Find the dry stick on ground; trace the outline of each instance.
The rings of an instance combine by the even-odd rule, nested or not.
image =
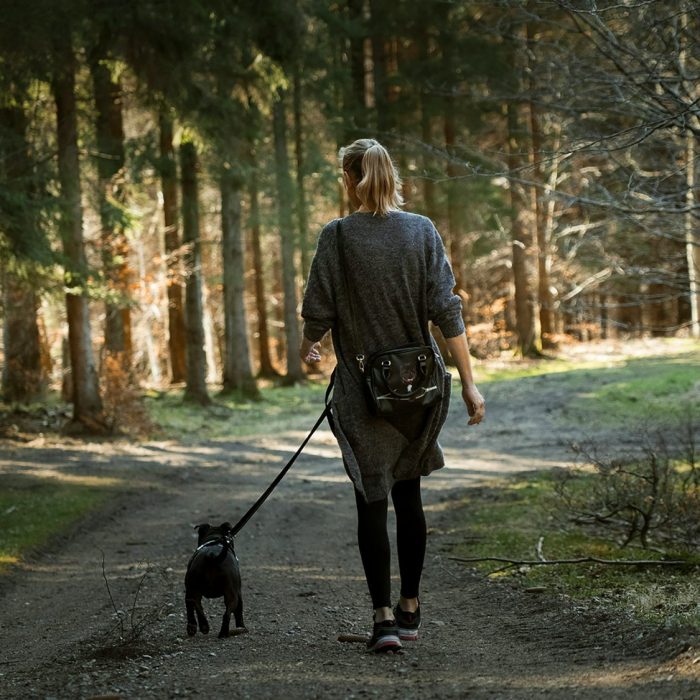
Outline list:
[[[102,574],[112,607],[118,620],[117,624],[110,630],[110,634],[115,628],[120,627],[120,637],[123,637],[124,627],[122,618],[114,600],[106,574],[105,567],[105,555],[103,550],[98,547],[101,554],[101,566]]]
[[[141,633],[145,620],[135,622],[134,617],[139,594],[145,579],[149,572],[148,570],[144,573],[139,581],[137,589],[134,598],[130,616],[130,629],[127,635],[125,624],[125,613],[117,608],[106,573],[105,566],[105,555],[103,550],[98,547],[101,554],[101,563],[102,575],[114,613],[117,618],[117,623],[110,629],[108,636],[118,628],[120,641],[129,643],[137,640]]]
[[[663,566],[680,566],[695,567],[700,566],[700,562],[692,562],[681,560],[608,560],[595,557],[585,557],[568,559],[550,560],[520,560],[498,557],[477,557],[471,558],[449,557],[450,560],[466,563],[486,562],[489,561],[506,563],[511,566],[522,565],[534,566],[594,563],[609,565]]]
[[[541,536],[538,541],[536,548],[536,553],[537,557],[540,562],[545,562],[546,560],[543,554],[543,547],[544,537]]]

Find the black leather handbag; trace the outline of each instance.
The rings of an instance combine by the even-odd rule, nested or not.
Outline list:
[[[350,309],[352,341],[355,347],[355,358],[364,380],[365,394],[371,413],[384,416],[399,415],[429,407],[440,401],[444,392],[444,370],[432,346],[424,340],[423,344],[412,343],[374,353],[367,359],[362,348],[357,331],[354,299],[351,287],[348,281],[341,222],[339,220],[336,227],[336,237],[343,282]]]

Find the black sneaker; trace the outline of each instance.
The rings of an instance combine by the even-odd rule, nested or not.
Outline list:
[[[406,612],[401,609],[398,603],[394,610],[394,612],[400,640],[409,641],[414,641],[418,639],[418,630],[421,625],[420,605],[414,613]]]
[[[392,620],[387,620],[382,622],[374,622],[373,634],[367,645],[369,652],[378,653],[395,653],[400,651],[402,647],[399,637],[399,633],[396,621]]]

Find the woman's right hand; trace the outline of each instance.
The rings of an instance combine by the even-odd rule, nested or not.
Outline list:
[[[485,401],[474,383],[464,384],[462,390],[462,396],[467,408],[470,419],[468,422],[469,425],[479,424],[483,419],[485,414]]]
[[[321,360],[320,347],[321,347],[320,342],[314,342],[309,340],[305,337],[303,337],[299,353],[300,353],[300,359],[307,364],[313,364]]]

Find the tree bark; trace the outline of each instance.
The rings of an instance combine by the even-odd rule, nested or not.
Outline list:
[[[38,300],[30,281],[14,274],[9,270],[5,270],[3,284],[5,317],[4,322],[4,363],[2,373],[2,392],[4,400],[10,402],[29,403],[42,397],[46,386],[46,379],[41,360],[41,346],[37,321],[38,309]]]
[[[308,224],[308,218],[304,178],[303,118],[302,111],[302,97],[301,66],[299,60],[294,63],[293,86],[293,100],[296,182],[298,235],[300,255],[302,280],[306,280],[309,272]]]
[[[516,324],[519,350],[524,357],[538,354],[537,342],[536,307],[534,276],[534,256],[530,206],[531,202],[524,187],[518,183],[517,179],[522,163],[520,154],[528,151],[523,148],[522,127],[519,117],[519,106],[511,101],[507,106],[508,151],[508,164],[512,177],[510,181],[511,231]]]
[[[180,159],[182,198],[183,242],[185,248],[184,261],[186,277],[185,294],[186,364],[186,378],[185,399],[205,405],[210,402],[206,384],[207,361],[204,346],[203,306],[202,301],[201,266],[197,170],[198,165],[195,145],[191,142],[183,142],[180,147]]]
[[[374,102],[377,119],[378,138],[385,139],[392,126],[389,108],[389,101],[387,79],[388,75],[386,46],[387,32],[389,25],[385,4],[385,0],[369,0],[371,23],[372,70],[374,89]]]
[[[531,205],[534,215],[534,225],[536,232],[538,272],[538,295],[540,330],[543,347],[551,347],[554,332],[552,314],[552,299],[550,277],[551,260],[549,240],[546,235],[547,229],[547,215],[543,204],[544,184],[544,175],[541,158],[542,154],[542,137],[539,114],[533,98],[537,93],[535,74],[531,65],[527,69],[529,93],[528,109],[531,135],[531,162],[535,186],[530,188],[533,201]],[[526,25],[527,57],[533,52],[536,40],[534,25],[529,21]],[[525,59],[529,64],[529,58]]]
[[[449,32],[443,30],[441,40],[443,79],[450,81],[442,101],[443,132],[447,161],[447,209],[448,221],[446,238],[456,282],[456,289],[463,301],[463,317],[468,317],[464,278],[463,221],[462,201],[463,197],[458,180],[461,170],[457,162],[456,142],[457,136],[455,83],[453,79],[455,67],[453,40]],[[450,7],[446,6],[440,12],[446,13],[441,22],[442,28],[449,26]]]
[[[245,287],[245,273],[244,250],[241,223],[241,179],[225,171],[220,178],[222,238],[224,321],[223,391],[237,390],[251,396],[257,396],[258,392],[251,365],[244,297]]]
[[[255,284],[255,300],[257,315],[258,345],[260,366],[259,371],[259,376],[269,378],[278,376],[271,359],[268,317],[266,298],[264,269],[262,255],[257,172],[253,164],[250,171],[249,186],[250,212],[250,232]],[[251,152],[251,161],[255,160]]]
[[[686,127],[684,135],[685,142],[686,190],[685,197],[687,210],[684,219],[684,227],[685,249],[688,274],[688,286],[691,320],[690,331],[692,337],[700,338],[700,235],[698,231],[697,214],[695,210],[696,202],[696,182],[695,163],[696,151],[695,142],[696,136],[692,129]],[[688,1],[684,0],[680,20],[680,35],[682,43],[679,55],[679,65],[682,72],[686,74],[687,50],[686,43],[688,31]],[[699,95],[697,85],[688,86],[688,91],[695,96]],[[690,113],[687,118],[693,121],[697,124],[699,120]]]
[[[73,390],[73,421],[90,431],[102,432],[107,429],[100,396],[98,378],[93,358],[87,290],[88,271],[83,242],[80,170],[75,92],[75,59],[69,30],[64,27],[56,36],[55,72],[52,81],[52,89],[56,107],[58,167],[62,204],[60,230],[65,261],[66,301]]]
[[[118,79],[113,79],[109,66],[104,63],[107,55],[103,42],[99,42],[97,47],[90,53],[90,71],[92,75],[96,113],[97,168],[99,181],[99,210],[101,225],[101,253],[107,289],[107,299],[105,303],[105,329],[104,344],[106,352],[117,354],[124,369],[129,369],[132,349],[129,295],[131,272],[128,265],[129,247],[126,235],[124,208],[126,204],[123,167],[125,163],[124,134],[121,101],[121,86]]]
[[[691,317],[691,335],[696,338],[700,338],[700,236],[695,211],[695,192],[696,188],[695,179],[695,136],[689,128],[685,134],[686,148],[686,203],[687,211],[684,218],[685,248],[688,273],[688,282]]]
[[[345,133],[345,142],[349,143],[365,135],[367,124],[366,93],[365,82],[365,42],[364,0],[347,0],[347,5],[352,26],[350,37],[350,49],[349,53],[351,78],[349,86],[349,92],[346,96],[345,103],[346,122]]]
[[[432,160],[428,153],[428,147],[432,145],[433,141],[432,127],[433,103],[428,87],[422,86],[420,98],[421,137],[424,148],[422,157],[423,179],[423,201],[425,213],[431,220],[435,221],[437,214],[435,184],[430,174]],[[425,25],[419,37],[419,46],[421,62],[427,63],[429,59],[430,45],[427,29]]]
[[[35,282],[24,274],[17,274],[15,267],[6,266],[3,271],[4,317],[4,363],[2,371],[2,394],[6,401],[28,403],[42,396],[45,390],[46,378],[42,361],[41,344],[38,322],[38,299],[34,290]],[[0,126],[5,134],[1,176],[9,193],[8,202],[16,197],[21,203],[16,210],[4,212],[4,226],[15,230],[7,232],[12,240],[30,237],[38,226],[34,198],[33,170],[27,139],[27,121],[23,106],[24,94],[17,94],[13,104],[0,109]]]
[[[186,334],[184,317],[180,239],[178,227],[177,168],[173,145],[173,125],[172,120],[166,110],[162,108],[159,117],[160,171],[163,200],[164,228],[164,247],[166,251],[168,312],[168,343],[171,371],[171,382],[176,383],[185,381],[186,371]]]
[[[284,322],[285,326],[287,373],[285,379],[287,383],[294,383],[301,380],[304,376],[298,351],[300,344],[300,337],[297,312],[296,276],[294,254],[294,233],[292,214],[292,184],[290,178],[287,145],[287,131],[285,101],[285,92],[280,88],[273,109],[273,124],[277,191],[278,219],[281,241],[282,265],[282,278],[284,297]]]

